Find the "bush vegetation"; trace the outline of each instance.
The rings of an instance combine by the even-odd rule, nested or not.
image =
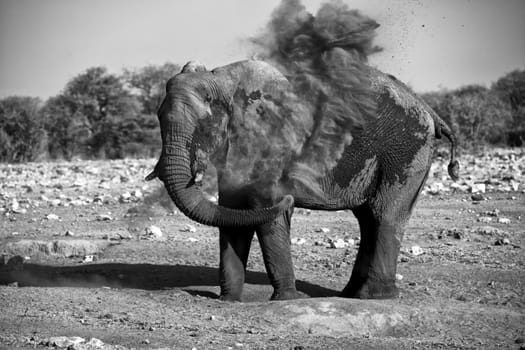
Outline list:
[[[68,82],[61,93],[45,101],[32,97],[15,96],[0,99],[0,162],[20,162],[44,159],[99,158],[150,157],[156,156],[160,149],[160,139],[156,111],[163,98],[165,82],[181,70],[179,65],[167,63],[163,65],[154,65],[132,70],[126,70],[120,75],[111,74],[103,67],[93,67],[78,75]],[[466,148],[489,144],[523,146],[525,138],[525,70],[516,70],[502,77],[489,87],[477,85],[470,85],[454,90],[446,90],[421,94],[424,99],[450,125],[458,137],[461,147]]]

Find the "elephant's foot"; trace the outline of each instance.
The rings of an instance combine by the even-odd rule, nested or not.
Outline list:
[[[219,298],[222,301],[232,302],[241,301],[241,294],[239,293],[222,293],[221,291],[221,294]]]
[[[341,293],[341,297],[351,298],[368,299],[386,299],[395,298],[399,296],[399,290],[396,286],[394,281],[386,281],[368,280],[358,285],[355,283],[349,283],[344,289]]]
[[[290,288],[290,289],[275,291],[274,292],[271,297],[270,300],[290,300],[295,299],[304,298],[304,295],[299,292],[294,288]]]

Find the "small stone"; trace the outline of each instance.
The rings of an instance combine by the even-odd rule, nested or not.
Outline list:
[[[19,208],[13,209],[12,208],[12,212],[18,214],[25,214],[27,213],[27,209],[18,207]]]
[[[443,183],[437,182],[436,182],[429,187],[427,192],[432,195],[438,195],[443,192],[444,188],[444,187]]]
[[[130,201],[132,196],[130,192],[124,192],[124,193],[120,195],[119,200],[121,203],[125,203]]]
[[[481,193],[485,193],[486,189],[486,185],[483,183],[477,183],[472,185],[470,190],[472,194]]]
[[[464,233],[462,231],[458,230],[454,230],[452,234],[453,236],[453,238],[460,240],[464,238]]]
[[[302,245],[306,243],[306,240],[303,238],[297,238],[295,237],[291,239],[291,244],[298,245]]]
[[[59,220],[59,216],[55,214],[51,214],[53,213],[49,214],[46,217],[47,220]]]
[[[492,218],[491,217],[483,216],[484,217],[480,217],[476,220],[479,222],[483,223],[487,223],[492,222]]]
[[[485,211],[483,214],[483,215],[488,216],[495,217],[499,216],[500,212],[500,210],[496,209],[489,211]]]
[[[86,344],[86,346],[91,347],[97,348],[101,348],[104,346],[104,342],[101,340],[97,338],[91,338]]]
[[[498,223],[505,224],[507,225],[511,223],[511,220],[507,218],[499,218],[498,221]]]
[[[525,344],[525,337],[518,337],[515,339],[515,343],[518,344]]]
[[[216,316],[212,315],[209,317],[210,322],[211,321],[215,321],[216,320]]]
[[[420,246],[416,245],[415,245],[410,248],[410,253],[415,256],[416,256],[420,255],[424,253],[422,248]]]
[[[74,231],[68,230],[65,232],[65,236],[73,236],[76,235],[72,232]]]
[[[163,234],[160,228],[154,225],[147,227],[146,230],[145,229],[147,235],[151,236],[154,238],[162,238]]]
[[[55,207],[60,205],[61,204],[61,200],[59,199],[52,199],[54,200],[50,200],[49,203],[50,205]]]
[[[330,244],[326,242],[322,241],[315,241],[314,244],[315,246],[319,246],[330,247]]]
[[[95,261],[96,259],[97,258],[93,255],[87,255],[83,258],[82,263],[90,263]]]
[[[135,190],[130,194],[133,196],[138,199],[143,197],[143,193],[139,190],[137,190],[139,189]]]
[[[395,273],[397,274],[395,274],[395,278],[397,281],[401,281],[403,279],[403,275]]]
[[[409,262],[410,260],[408,257],[404,256],[403,255],[400,259],[401,262]]]
[[[238,348],[240,347],[243,347],[245,345],[242,343],[237,342],[233,345]]]
[[[186,224],[181,231],[183,232],[187,232],[194,233],[197,231],[196,227],[190,224]]]
[[[478,227],[476,230],[477,233],[483,235],[499,235],[504,234],[504,231],[501,230],[497,228],[490,226],[484,226],[482,227]]]
[[[484,199],[483,195],[482,195],[478,193],[474,193],[476,194],[472,194],[471,197],[472,201],[478,202],[484,200]]]
[[[315,231],[317,232],[324,233],[329,233],[330,231],[330,229],[325,227],[321,228],[319,228]]]
[[[508,245],[510,244],[510,240],[507,238],[502,238],[504,239],[500,239],[496,240],[494,244],[497,246]]]
[[[190,242],[194,243],[199,241],[198,239],[193,237],[190,237],[186,240],[189,242]]]
[[[96,218],[97,221],[110,221],[114,219],[109,215],[105,214],[99,214],[101,215],[97,215]]]
[[[349,244],[342,239],[339,239],[335,240],[330,240],[330,248],[337,249],[345,248],[348,247]]]
[[[65,348],[72,347],[74,346],[85,342],[85,339],[80,337],[70,337],[60,336],[58,337],[52,337],[48,339],[47,344],[43,344],[43,345],[52,346],[60,348]]]

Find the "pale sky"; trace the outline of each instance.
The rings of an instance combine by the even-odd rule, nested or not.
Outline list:
[[[105,65],[110,72],[119,74],[123,69],[170,62],[183,64],[190,60],[197,60],[211,68],[249,57],[249,51],[243,39],[258,33],[262,29],[280,0],[0,0],[0,98],[12,95],[38,96],[44,99],[59,93],[67,81],[91,67]],[[370,63],[382,70],[395,75],[418,91],[429,91],[477,83],[488,85],[513,69],[525,69],[525,0],[344,0],[353,8],[358,9],[381,24],[376,43],[384,47],[384,51],[372,57]],[[322,1],[318,0],[303,0],[308,9],[314,14]]]

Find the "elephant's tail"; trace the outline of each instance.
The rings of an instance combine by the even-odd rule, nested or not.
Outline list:
[[[434,112],[433,117],[435,125],[435,135],[437,139],[441,139],[443,135],[449,139],[451,145],[450,148],[450,161],[448,165],[448,172],[451,178],[456,182],[459,178],[459,163],[456,158],[457,150],[457,139],[455,135],[447,124]]]

